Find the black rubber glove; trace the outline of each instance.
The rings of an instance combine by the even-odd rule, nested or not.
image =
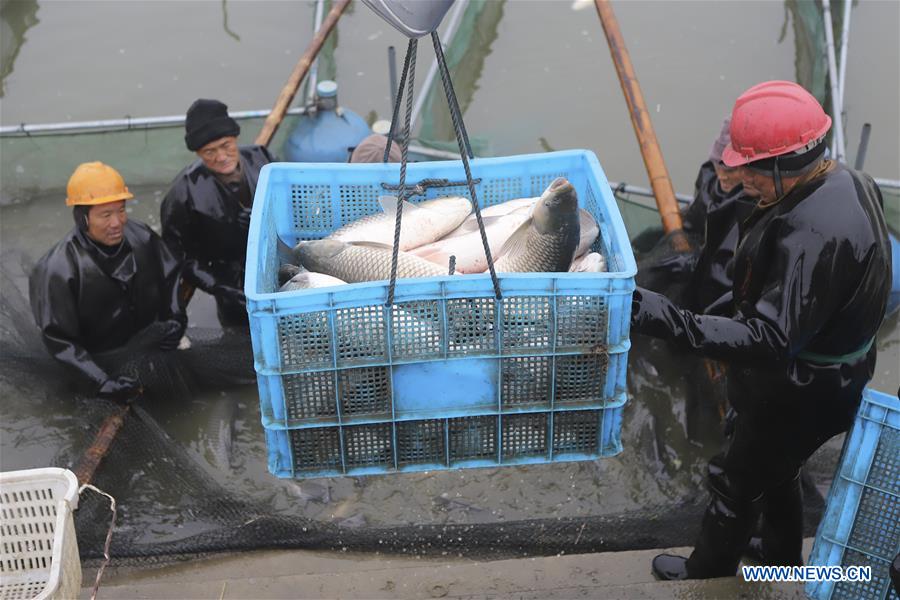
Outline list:
[[[239,211],[237,217],[237,221],[240,226],[245,229],[249,229],[250,220],[251,216],[251,208],[239,208]]]
[[[246,305],[246,298],[241,290],[232,286],[222,285],[216,285],[211,292],[214,296],[220,296],[238,305],[245,307]]]
[[[642,299],[640,288],[634,289],[631,308],[631,325],[632,329],[638,329],[642,315],[641,305]]]
[[[97,394],[98,397],[123,403],[129,402],[135,399],[142,391],[140,384],[136,379],[126,376],[120,376],[114,379],[112,378],[108,379],[101,385]]]
[[[186,328],[186,322],[178,319],[170,319],[163,322],[164,328],[163,336],[158,347],[163,351],[170,351],[176,349],[183,335]]]

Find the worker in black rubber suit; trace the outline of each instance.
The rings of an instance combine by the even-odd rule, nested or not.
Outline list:
[[[890,286],[891,254],[878,189],[870,177],[824,159],[824,137],[832,122],[816,100],[797,84],[775,80],[752,87],[737,100],[732,113],[730,146],[723,153],[724,164],[740,168],[745,194],[759,198],[753,214],[740,224],[740,242],[734,260],[734,283],[728,316],[701,315],[676,307],[668,298],[639,288],[633,296],[632,331],[670,340],[676,347],[728,362],[728,398],[737,414],[728,450],[710,460],[708,478],[711,500],[703,520],[701,533],[690,558],[662,554],[653,559],[652,572],[660,579],[704,578],[734,575],[759,512],[763,517],[762,550],[764,562],[773,565],[801,565],[802,511],[798,472],[805,460],[829,438],[847,430],[852,423],[865,385],[873,374],[876,359],[875,336],[884,314]]]
[[[165,352],[176,348],[185,330],[186,318],[178,302],[178,262],[158,235],[145,224],[127,218],[124,201],[133,198],[120,174],[114,168],[99,162],[83,163],[75,170],[68,183],[66,204],[73,207],[74,228],[37,263],[29,279],[30,300],[34,316],[48,350],[53,357],[76,372],[89,392],[108,399],[120,401],[132,399],[140,393],[141,383],[134,377],[112,374],[117,365],[103,364],[102,355],[125,345],[158,322],[153,329],[159,332],[158,347]]]
[[[162,237],[176,256],[184,262],[183,273],[186,282],[214,296],[222,326],[247,324],[246,301],[243,292],[244,274],[250,213],[261,167],[274,160],[264,146],[238,146],[239,124],[228,115],[226,105],[216,100],[197,99],[187,111],[185,141],[188,149],[197,153],[198,159],[177,175],[161,206]]]
[[[688,207],[682,210],[682,232],[665,236],[641,259],[637,281],[639,285],[667,295],[681,307],[700,312],[731,290],[731,263],[738,236],[738,221],[747,216],[755,203],[745,198],[737,169],[729,168],[721,161],[722,151],[730,141],[729,130],[730,118],[726,118],[705,162],[701,165],[695,181],[694,199]],[[693,247],[686,251],[675,247],[673,235],[684,235]],[[635,238],[635,244],[644,243]]]
[[[702,313],[732,288],[732,261],[738,240],[738,223],[749,216],[755,203],[744,196],[738,168],[729,167],[722,162],[722,152],[730,143],[730,117],[723,122],[722,130],[712,146],[708,160],[701,166],[696,180],[694,200],[683,215],[683,229],[703,241],[696,263],[693,267],[682,301],[682,307]]]

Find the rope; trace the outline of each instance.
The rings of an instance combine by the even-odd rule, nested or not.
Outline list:
[[[414,80],[416,63],[417,39],[412,37],[409,42],[404,69],[403,79],[409,78],[409,84],[407,88],[407,96],[404,133],[401,143],[401,156],[400,175],[394,237],[394,242],[392,250],[391,274],[388,293],[387,306],[392,306],[394,298],[399,254],[400,235],[403,204],[407,197],[405,188],[408,157],[408,145],[410,137],[410,127],[414,88]],[[397,114],[402,95],[398,95],[397,103],[395,105],[394,114]],[[390,136],[385,151],[386,155],[390,152]],[[395,126],[393,120],[391,129],[393,134]]]
[[[116,516],[117,511],[115,498],[92,485],[85,483],[79,489],[79,496],[85,489],[89,489],[110,499],[110,508],[112,515],[109,528],[105,540],[103,552],[104,559],[97,573],[91,595],[91,600],[95,600],[98,592],[102,575],[106,567],[110,561],[110,556],[109,551],[113,530],[115,526]]]
[[[411,187],[407,187],[407,197],[418,195],[426,195],[428,188],[439,187],[455,187],[468,184],[466,181],[451,181],[445,178],[427,178],[422,180],[417,184]],[[388,191],[396,191],[400,189],[400,185],[394,185],[386,183],[381,183],[382,188]],[[473,180],[476,185],[482,181],[480,177]]]
[[[458,144],[461,158],[466,174],[466,178],[472,201],[494,289],[496,299],[501,300],[500,287],[489,245],[487,239],[473,180],[470,169],[468,158],[473,157],[467,134],[462,122],[462,118],[445,59],[437,31],[433,31],[431,35],[442,81],[450,110],[450,114]]]

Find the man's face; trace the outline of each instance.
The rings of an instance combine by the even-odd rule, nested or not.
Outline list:
[[[756,171],[745,166],[738,168],[740,180],[743,184],[744,194],[752,198],[756,198],[764,202],[773,202],[776,198],[776,194],[774,180],[772,174]]]
[[[88,213],[88,236],[98,243],[109,246],[114,246],[120,243],[123,238],[124,227],[127,222],[127,216],[125,208],[125,200],[120,200],[91,207]]]
[[[236,136],[226,136],[210,142],[199,149],[197,154],[209,170],[220,175],[230,175],[238,168],[239,160],[239,153]]]
[[[740,170],[739,168],[732,168],[725,165],[721,161],[717,161],[714,166],[715,170],[720,186],[725,193],[731,192],[737,185],[741,183]]]

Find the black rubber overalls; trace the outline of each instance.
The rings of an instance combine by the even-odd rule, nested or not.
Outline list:
[[[110,254],[104,251],[76,226],[37,263],[29,279],[30,303],[45,345],[52,356],[75,371],[95,390],[112,375],[99,365],[92,355],[122,347],[137,333],[157,321],[185,319],[178,302],[178,262],[158,235],[143,223],[131,220],[124,225],[124,241]]]
[[[876,361],[874,337],[883,317],[890,287],[891,255],[878,189],[869,176],[835,165],[828,172],[792,190],[776,204],[755,211],[741,224],[740,241],[734,260],[734,281],[729,316],[702,315],[683,310],[658,293],[636,290],[632,318],[632,331],[670,340],[676,347],[728,363],[728,396],[737,416],[729,450],[710,461],[708,480],[712,497],[704,519],[701,535],[687,564],[691,578],[733,575],[759,510],[764,515],[763,550],[771,564],[796,564],[801,557],[802,515],[798,478],[799,466],[827,439],[849,429]]]
[[[183,272],[186,281],[214,296],[217,303],[219,320],[224,325],[245,325],[248,321],[243,293],[244,268],[246,257],[250,208],[261,167],[274,160],[267,149],[261,146],[240,147],[240,160],[243,177],[242,189],[235,191],[218,179],[199,159],[183,170],[175,179],[161,206],[162,237],[176,256],[185,262]]]

